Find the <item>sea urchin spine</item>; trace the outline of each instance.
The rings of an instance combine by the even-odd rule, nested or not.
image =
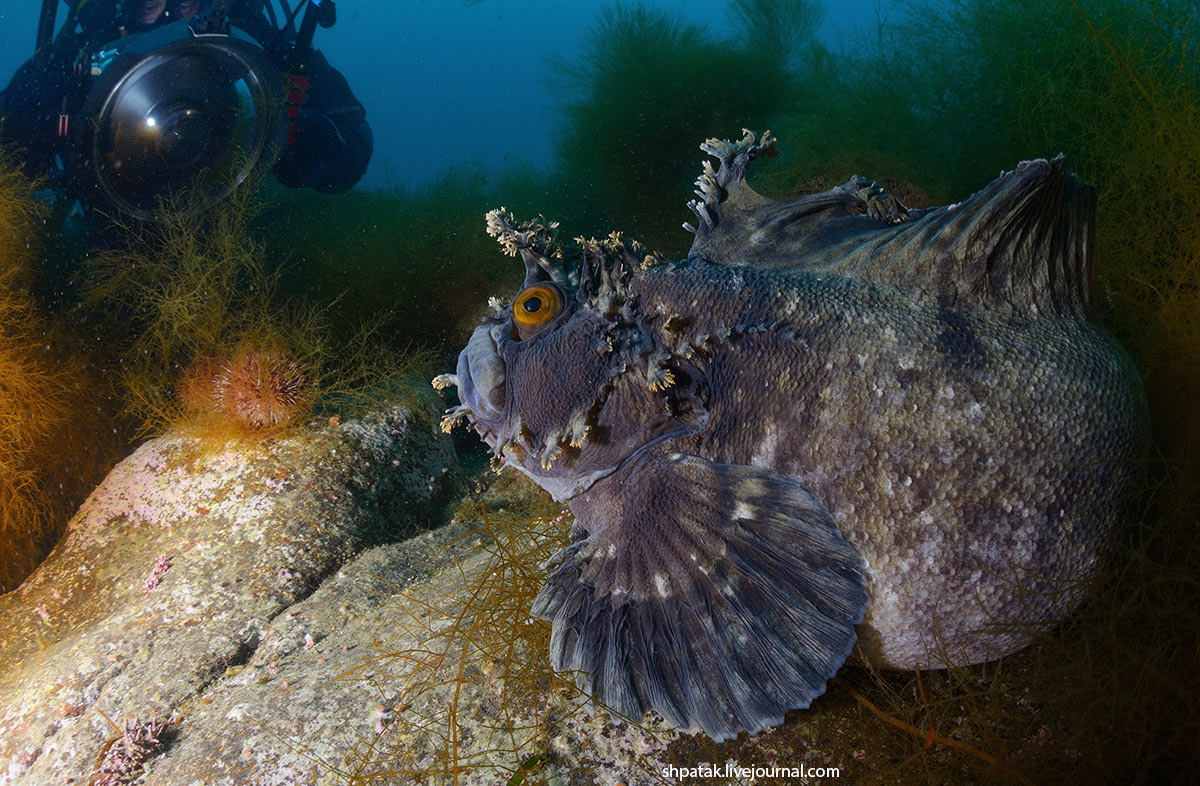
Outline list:
[[[287,353],[279,350],[246,349],[239,352],[221,368],[214,385],[215,398],[221,408],[234,420],[254,428],[264,428],[290,421],[302,412],[308,390],[308,379],[301,364]]]

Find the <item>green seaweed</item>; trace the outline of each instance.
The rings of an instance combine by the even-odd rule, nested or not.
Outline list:
[[[380,334],[386,331],[388,344],[397,349],[412,346],[426,346],[446,358],[479,319],[490,295],[519,284],[519,272],[501,256],[482,229],[485,212],[501,203],[530,211],[542,187],[532,171],[516,170],[489,177],[476,167],[453,168],[430,184],[415,188],[394,187],[376,191],[353,191],[333,198],[310,192],[272,191],[254,225],[265,241],[268,256],[280,261],[278,284],[281,296],[332,305],[340,312],[386,315]]]
[[[799,15],[790,22],[806,26],[794,36],[757,27],[736,31],[726,39],[668,13],[641,5],[617,5],[607,7],[593,24],[578,57],[553,59],[551,87],[562,98],[556,138],[555,189],[570,196],[561,203],[538,208],[562,222],[570,234],[603,236],[615,229],[625,230],[665,254],[681,254],[691,241],[680,225],[691,218],[684,205],[703,158],[697,147],[705,138],[747,127],[764,128],[799,86],[789,67],[799,39],[813,27],[810,17]],[[786,3],[747,3],[770,7]],[[770,32],[772,40],[760,40]]]

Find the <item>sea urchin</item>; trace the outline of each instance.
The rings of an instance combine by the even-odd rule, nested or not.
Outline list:
[[[214,399],[232,420],[254,428],[263,428],[288,422],[303,411],[307,399],[308,379],[301,364],[287,352],[281,350],[249,348],[238,351],[221,369],[215,380]]]

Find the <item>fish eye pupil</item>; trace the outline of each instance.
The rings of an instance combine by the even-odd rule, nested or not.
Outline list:
[[[540,297],[536,296],[530,296],[523,301],[522,306],[526,312],[533,314],[540,310],[542,307],[542,301]]]

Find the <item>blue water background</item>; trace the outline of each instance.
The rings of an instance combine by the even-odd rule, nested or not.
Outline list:
[[[607,3],[554,0],[393,0],[338,0],[339,19],[334,28],[316,31],[315,43],[345,75],[365,107],[376,138],[375,154],[362,186],[420,185],[452,165],[473,162],[493,170],[507,162],[546,165],[551,161],[556,96],[546,83],[550,55],[569,57],[584,45],[587,31]],[[17,68],[32,52],[41,0],[0,0],[0,85],[6,85]],[[877,18],[894,12],[879,0],[843,0],[829,3],[820,33],[825,42],[835,45],[872,32]],[[729,23],[725,0],[653,0],[644,4],[674,12],[684,19],[706,25],[718,37]],[[65,7],[60,7],[59,22],[65,15]],[[737,129],[713,129],[731,134]]]

